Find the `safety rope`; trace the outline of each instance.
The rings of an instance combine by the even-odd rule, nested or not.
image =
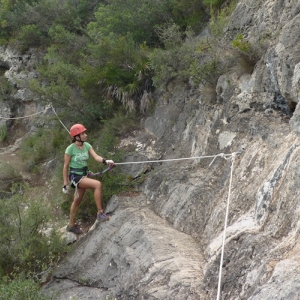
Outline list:
[[[242,151],[241,149],[240,151],[229,154],[220,153],[216,155],[208,156],[187,157],[187,158],[168,159],[162,160],[143,161],[131,162],[127,162],[115,163],[115,165],[139,164],[146,163],[154,163],[169,162],[186,160],[190,160],[208,158],[213,158],[213,159],[209,165],[210,166],[211,166],[217,157],[221,157],[227,160],[232,159],[231,170],[230,175],[229,188],[227,200],[227,204],[225,217],[222,246],[220,262],[218,283],[217,300],[221,299],[220,298],[221,293],[222,271],[223,261],[224,257],[224,253],[226,238],[226,234],[228,219],[230,203],[231,195],[232,184],[233,172],[234,164],[236,155],[241,153]]]
[[[219,272],[218,289],[217,296],[217,300],[219,300],[220,299],[221,291],[222,271],[223,261],[225,244],[226,236],[227,225],[229,212],[230,200],[231,196],[232,180],[233,174],[233,170],[235,159],[236,153],[233,153],[232,156],[232,160],[230,176],[229,188],[227,202],[226,212],[224,225],[223,238],[221,254]]]
[[[52,109],[54,113],[58,119],[59,121],[66,130],[69,134],[69,130],[67,128],[60,119],[55,110],[53,106],[52,105],[51,103],[50,106]]]
[[[60,119],[54,108],[52,104],[51,103],[47,105],[46,105],[45,109],[39,112],[32,114],[20,117],[4,117],[0,116],[0,119],[9,120],[15,120],[29,118],[33,116],[35,116],[44,113],[49,109],[52,109],[54,113],[58,119],[59,121],[69,134],[69,130],[67,128]]]
[[[232,155],[233,154],[228,154],[220,153],[220,154],[209,156],[201,156],[191,157],[181,158],[171,159],[157,160],[139,161],[133,162],[129,162],[113,163],[116,165],[120,165],[137,164],[152,163],[171,162],[176,161],[191,160],[207,158],[213,158],[213,160],[210,164],[209,166],[212,164],[217,157],[222,157],[226,159],[231,157]]]
[[[247,4],[247,1],[245,0],[244,2],[245,6],[251,9],[253,9],[257,7],[258,5],[253,6],[253,7]]]
[[[47,105],[45,109],[42,111],[32,114],[26,116],[18,117],[11,117],[9,118],[0,116],[0,119],[9,120],[15,120],[20,119],[29,118],[36,115],[41,114],[47,111],[51,106],[49,105]]]
[[[223,234],[222,248],[221,253],[218,284],[217,299],[218,300],[220,299],[221,292],[222,272],[225,244],[226,238],[226,234],[228,219],[230,203],[231,196],[232,180],[233,174],[233,170],[236,154],[238,154],[242,152],[243,151],[239,151],[231,154],[218,153],[220,154],[209,156],[203,156],[191,157],[183,158],[171,159],[159,160],[145,161],[129,162],[115,163],[115,165],[139,164],[146,163],[154,163],[169,162],[186,160],[190,160],[208,158],[213,158],[213,159],[209,165],[210,166],[211,166],[217,157],[221,157],[227,160],[232,158],[231,170],[230,174],[229,189],[228,194],[226,211],[225,218]]]

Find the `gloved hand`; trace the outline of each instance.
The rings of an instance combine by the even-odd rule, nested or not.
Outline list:
[[[112,160],[106,160],[106,163],[112,165],[114,165],[114,161]]]
[[[68,191],[68,186],[66,185],[64,185],[62,190],[64,194],[68,194],[69,190]]]
[[[103,159],[103,164],[105,165],[109,164],[111,166],[109,167],[114,167],[115,165],[113,160],[109,160]]]

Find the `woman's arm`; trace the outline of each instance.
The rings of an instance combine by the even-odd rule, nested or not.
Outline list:
[[[63,174],[63,176],[64,186],[68,185],[68,170],[71,157],[71,156],[65,153],[64,158]]]
[[[102,163],[103,163],[104,159],[104,158],[100,156],[95,152],[93,148],[90,148],[89,151],[89,153],[97,162]]]

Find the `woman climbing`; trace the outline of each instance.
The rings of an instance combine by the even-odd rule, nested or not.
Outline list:
[[[111,160],[106,160],[97,154],[89,143],[86,142],[87,140],[86,128],[80,124],[74,124],[70,130],[70,134],[73,139],[72,144],[67,147],[65,151],[64,158],[63,177],[64,183],[63,190],[67,189],[68,182],[70,181],[72,187],[76,188],[74,198],[70,210],[70,216],[69,223],[67,226],[67,231],[77,234],[81,234],[82,233],[81,229],[76,226],[76,215],[80,204],[85,193],[86,189],[94,189],[94,197],[97,208],[97,221],[103,222],[109,220],[109,217],[103,212],[102,197],[102,184],[100,181],[87,177],[88,168],[86,163],[91,155],[98,163],[109,164],[112,168],[115,163]]]

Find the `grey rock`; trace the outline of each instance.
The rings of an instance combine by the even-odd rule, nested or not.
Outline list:
[[[72,294],[80,295],[81,299],[105,299],[104,296],[111,296],[121,299],[176,299],[197,299],[201,298],[200,280],[203,275],[199,262],[203,259],[197,248],[200,246],[188,235],[176,231],[164,220],[155,215],[147,205],[145,197],[141,195],[133,198],[114,198],[118,202],[118,207],[109,221],[104,223],[96,223],[93,230],[79,240],[77,250],[70,255],[54,272],[52,281],[45,287],[44,292],[50,295],[52,290],[59,294],[58,299],[65,299]],[[81,282],[85,289],[77,285]]]

